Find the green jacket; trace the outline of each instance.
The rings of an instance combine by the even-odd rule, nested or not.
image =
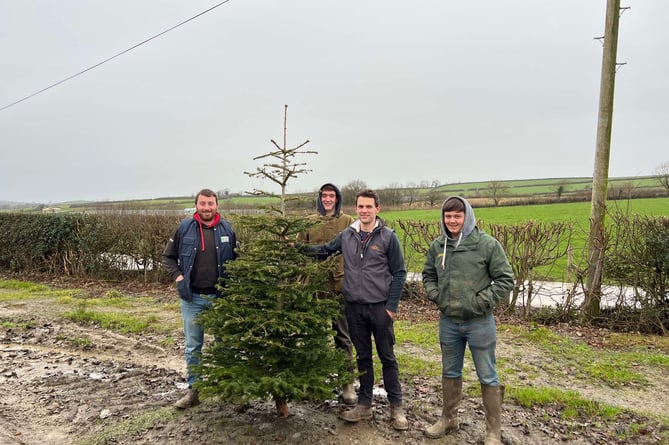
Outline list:
[[[457,322],[488,316],[502,299],[508,296],[514,285],[514,275],[505,253],[499,241],[476,227],[472,208],[466,200],[456,197],[466,203],[466,220],[462,232],[464,236],[454,240],[444,226],[442,213],[442,235],[431,243],[422,273],[423,283],[428,299],[437,303],[442,315],[451,318]]]

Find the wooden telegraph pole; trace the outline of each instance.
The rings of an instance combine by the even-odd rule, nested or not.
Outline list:
[[[583,313],[587,319],[591,319],[599,315],[600,311],[602,276],[605,249],[607,244],[605,226],[606,203],[608,188],[608,178],[611,138],[613,111],[618,33],[620,10],[620,0],[607,0],[600,89],[600,96],[597,131],[595,160],[593,176],[588,253],[588,266],[585,285],[586,289]]]

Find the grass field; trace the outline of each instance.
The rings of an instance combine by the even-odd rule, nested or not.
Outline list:
[[[553,178],[498,181],[502,186],[507,187],[508,196],[549,195],[555,195],[558,187],[562,186],[564,196],[574,193],[590,190],[592,183],[592,177],[578,177],[576,178]],[[638,177],[627,177],[609,178],[609,189],[621,188],[625,189],[656,188],[661,187],[656,176],[640,176]],[[443,185],[438,188],[439,191],[449,194],[458,194],[463,193],[467,198],[485,192],[490,186],[490,181],[482,181],[480,182],[456,183]]]
[[[478,208],[474,208],[477,219],[482,225],[489,224],[498,224],[507,225],[520,223],[532,220],[542,222],[572,222],[574,226],[574,234],[572,240],[576,264],[580,262],[586,244],[587,234],[589,228],[590,202],[578,202],[576,203],[559,203],[553,204]],[[628,214],[636,214],[650,216],[669,216],[669,198],[652,198],[615,201],[609,201],[607,207],[610,212],[619,211]],[[422,209],[381,212],[379,216],[395,227],[401,240],[404,235],[400,227],[395,222],[399,220],[409,220],[433,222],[437,225],[440,217],[440,206],[433,209]],[[554,267],[540,269],[536,271],[546,279],[561,281],[566,280],[567,257],[558,261]],[[407,268],[413,272],[420,272],[423,259],[414,251],[405,247],[405,257],[407,261]]]

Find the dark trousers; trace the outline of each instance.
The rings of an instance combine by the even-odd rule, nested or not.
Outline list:
[[[344,351],[348,357],[352,357],[353,350],[353,346],[352,341],[350,337],[347,320],[343,312],[341,317],[333,321],[332,326],[335,333],[335,338],[334,338],[336,347]]]
[[[394,354],[395,339],[393,321],[387,313],[385,307],[385,303],[367,304],[360,304],[347,302],[345,311],[351,338],[355,347],[358,370],[361,374],[360,379],[360,389],[358,397],[358,403],[364,405],[371,405],[373,397],[374,377],[372,354],[372,335],[375,342],[377,354],[382,364],[382,368],[384,387],[388,395],[388,399],[391,405],[402,405],[402,393],[399,378],[398,364]]]

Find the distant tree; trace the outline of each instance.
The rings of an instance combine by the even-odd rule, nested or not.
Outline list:
[[[418,195],[419,187],[414,183],[409,183],[405,185],[404,192],[404,196],[407,202],[409,207],[411,207],[416,200]]]
[[[397,206],[401,205],[403,196],[403,189],[401,185],[397,183],[392,183],[387,187],[377,190],[380,199],[382,203],[386,206]]]
[[[655,173],[658,181],[665,190],[669,195],[669,162],[665,162],[657,167],[655,170]]]
[[[489,197],[493,200],[493,204],[496,208],[500,203],[502,198],[507,196],[509,191],[509,186],[503,182],[494,180],[489,182],[488,187],[486,192]]]
[[[562,196],[567,190],[568,183],[564,180],[560,180],[555,186],[554,190],[556,194],[558,202],[560,200]]]
[[[431,187],[434,188],[440,187],[441,184],[439,180],[436,179],[431,182]]]
[[[425,196],[426,199],[430,207],[434,207],[434,206],[442,201],[445,193],[439,190],[437,185],[437,187],[433,187],[429,189]]]
[[[355,205],[355,200],[358,193],[359,192],[368,188],[365,182],[361,180],[357,179],[348,183],[342,187],[341,191],[343,204],[352,206]]]

